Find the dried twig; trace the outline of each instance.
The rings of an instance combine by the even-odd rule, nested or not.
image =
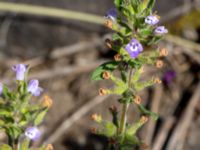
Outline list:
[[[196,105],[200,98],[200,83],[199,83],[192,97],[189,102],[189,104],[188,104],[186,109],[181,117],[181,118],[173,133],[167,146],[166,150],[176,150],[176,145],[179,145],[177,144],[183,140],[181,139],[186,137],[186,135],[187,131],[191,122],[192,122],[192,120],[194,113],[194,109]]]
[[[162,93],[163,87],[161,86],[155,86],[154,93],[151,104],[151,111],[157,113],[159,112],[159,108],[161,99],[162,97]],[[155,129],[156,122],[152,120],[150,120],[147,126],[147,133],[145,139],[146,137],[145,142],[149,145],[150,145],[152,140]]]
[[[76,112],[71,116],[65,120],[63,122],[60,126],[58,126],[56,130],[54,130],[56,131],[50,134],[48,138],[45,142],[46,143],[52,143],[54,142],[64,134],[65,134],[68,129],[77,121],[82,117],[85,115],[93,108],[107,99],[109,96],[98,96],[96,97],[92,100],[83,105],[82,107],[77,110],[77,112]]]
[[[161,150],[165,142],[170,130],[172,127],[175,121],[175,118],[171,117],[167,118],[164,122],[164,123],[161,127],[158,134],[155,139],[154,145],[152,146],[152,150]]]

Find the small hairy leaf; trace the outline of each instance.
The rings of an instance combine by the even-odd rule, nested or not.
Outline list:
[[[105,71],[112,71],[117,68],[117,67],[119,63],[120,62],[112,61],[110,62],[108,62],[101,65],[97,68],[95,69],[97,70],[94,70],[91,76],[92,81],[93,80],[97,80],[95,81],[99,80],[102,80],[103,78],[102,77],[102,73]]]

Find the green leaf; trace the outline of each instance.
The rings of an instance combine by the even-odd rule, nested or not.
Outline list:
[[[114,0],[114,3],[117,9],[120,10],[120,8],[122,4],[122,1],[124,0]]]
[[[149,0],[149,2],[147,6],[148,9],[151,10],[152,10],[155,4],[155,0]]]
[[[133,83],[137,82],[140,78],[141,74],[142,74],[143,70],[142,68],[137,68],[139,69],[135,69],[135,71],[132,77],[131,83],[132,82]]]
[[[0,144],[0,150],[12,150],[12,149],[9,145],[5,144]]]
[[[7,88],[4,84],[3,88],[2,97],[5,99],[11,99],[11,97],[12,97],[10,92],[9,91],[8,86]]]
[[[20,149],[18,150],[28,150],[29,148],[30,140],[28,139],[24,139],[20,145]]]
[[[147,115],[151,117],[152,117],[152,119],[156,121],[158,118],[159,117],[158,114],[155,113],[148,110],[142,105],[138,105],[138,107],[142,114]]]
[[[152,80],[149,81],[139,82],[134,83],[134,87],[136,91],[140,91],[147,87],[154,85],[153,84]]]
[[[36,117],[34,121],[34,125],[36,126],[42,122],[44,117],[46,114],[48,110],[49,109],[45,109],[39,113]]]
[[[136,137],[138,136],[127,134],[125,136],[124,142],[125,140],[125,144],[131,144],[132,146],[132,147],[136,145],[139,145],[140,143],[139,139]]]
[[[135,135],[139,128],[141,128],[144,124],[146,122],[141,122],[140,120],[138,121],[129,127],[126,132],[127,135]]]
[[[104,121],[103,124],[103,130],[101,130],[101,134],[105,135],[107,137],[112,137],[116,134],[117,128],[116,127],[112,122]]]
[[[103,64],[97,68],[96,69],[92,74],[91,77],[92,80],[97,80],[95,81],[99,80],[102,80],[103,78],[102,77],[102,73],[105,71],[112,71],[118,67],[119,62],[113,61],[109,62]]]

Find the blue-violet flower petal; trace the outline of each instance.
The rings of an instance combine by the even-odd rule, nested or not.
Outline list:
[[[159,21],[158,17],[155,15],[149,15],[151,16],[147,16],[145,19],[145,23],[149,25],[156,25]]]
[[[158,35],[163,34],[169,33],[168,32],[168,30],[163,26],[159,26],[154,30],[154,34]]]
[[[25,73],[27,68],[27,65],[21,64],[16,64],[18,65],[14,65],[12,68],[12,70],[16,72],[16,80],[20,80],[20,81],[24,80]]]
[[[41,133],[37,127],[30,127],[26,129],[25,132],[25,136],[32,140],[36,140],[40,138],[41,134]]]
[[[125,48],[127,52],[128,52],[131,57],[132,58],[136,58],[139,54],[140,53],[144,50],[143,49],[142,45],[138,40],[134,39],[132,39],[126,46]]]

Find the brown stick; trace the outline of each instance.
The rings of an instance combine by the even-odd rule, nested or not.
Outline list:
[[[156,87],[155,85],[153,98],[151,104],[150,108],[151,106],[151,111],[156,113],[160,112],[159,111],[160,102],[162,97],[162,93],[163,87],[159,85],[157,85]],[[150,120],[147,126],[147,132],[145,142],[150,146],[153,136],[155,129],[156,122],[152,120]]]
[[[63,123],[59,126],[57,128],[54,132],[49,135],[49,138],[44,142],[47,143],[52,143],[54,142],[64,134],[72,125],[82,117],[87,114],[90,110],[107,99],[110,96],[98,96],[96,97],[92,100],[83,105],[81,108],[70,117],[63,121]]]
[[[192,120],[194,113],[194,109],[197,103],[200,99],[200,83],[199,83],[191,99],[190,100],[188,105],[186,109],[181,117],[181,118],[173,133],[167,146],[166,150],[176,150],[176,147],[181,140],[182,142],[182,138],[185,138],[186,136],[187,131],[191,122],[192,122]]]
[[[169,132],[173,125],[175,121],[175,118],[174,117],[171,117],[167,118],[164,122],[164,123],[160,129],[158,134],[156,138],[153,147],[152,145],[152,150],[161,150],[163,145],[164,145],[165,142]]]

